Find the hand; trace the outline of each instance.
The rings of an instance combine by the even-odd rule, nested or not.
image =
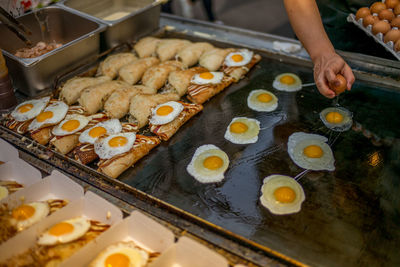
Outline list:
[[[341,57],[337,54],[333,52],[334,53],[325,53],[320,55],[313,59],[314,65],[314,79],[316,83],[318,89],[321,94],[328,98],[332,98],[336,96],[335,92],[329,88],[329,84],[338,82],[336,79],[336,74],[340,73],[344,76],[347,82],[347,90],[350,90],[355,80],[355,78],[351,69]]]

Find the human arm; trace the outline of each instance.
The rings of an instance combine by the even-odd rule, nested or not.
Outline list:
[[[285,7],[292,26],[297,36],[309,54],[314,66],[314,78],[319,91],[323,95],[329,98],[333,98],[336,93],[329,88],[330,83],[337,83],[336,76],[339,73],[343,75],[347,81],[347,89],[350,90],[355,78],[351,69],[341,57],[335,52],[334,48],[327,35],[323,27],[317,4],[316,4],[315,0],[284,0]]]

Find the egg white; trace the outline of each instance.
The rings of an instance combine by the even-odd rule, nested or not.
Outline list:
[[[37,117],[31,122],[28,128],[30,131],[39,129],[45,127],[57,124],[58,123],[62,120],[63,120],[67,113],[68,109],[68,105],[61,101],[57,101],[52,103],[43,110],[42,112],[50,111],[53,112],[53,117],[41,122],[37,121]]]
[[[55,236],[49,233],[51,228],[50,228],[40,235],[38,240],[37,243],[41,245],[55,245],[59,243],[67,243],[75,240],[81,237],[89,230],[91,225],[89,220],[86,219],[81,217],[77,217],[79,218],[75,218],[68,220],[62,222],[65,222],[71,224],[74,228],[72,232],[64,234],[65,235]]]
[[[320,112],[320,118],[326,127],[334,131],[341,132],[346,131],[350,129],[353,123],[352,116],[353,116],[351,112],[344,108],[340,107],[330,107],[325,109]],[[339,123],[331,123],[326,119],[326,115],[331,112],[337,112],[343,116],[343,121]]]
[[[94,143],[95,153],[102,159],[109,159],[115,156],[129,151],[133,146],[136,138],[136,134],[134,133],[118,133],[120,134],[116,134],[110,135],[104,138],[100,138]],[[110,147],[109,142],[112,138],[122,136],[127,138],[128,142],[124,145],[120,147]]]
[[[81,130],[88,124],[90,120],[86,116],[80,115],[71,115],[73,116],[68,116],[60,123],[52,129],[52,133],[57,136],[63,136],[72,134],[77,132]],[[62,128],[64,124],[71,120],[75,120],[79,121],[79,126],[76,128],[70,131],[65,130]]]
[[[329,145],[326,142],[329,140],[325,137],[320,135],[304,133],[305,132],[297,132],[292,134],[289,138],[287,146],[289,155],[296,165],[300,167],[305,169],[316,170],[326,170],[331,171],[335,170],[333,153]],[[318,158],[310,158],[305,155],[303,151],[306,147],[311,145],[317,145],[322,149],[323,153],[322,157]]]
[[[30,202],[32,203],[24,204],[30,206],[35,210],[34,214],[30,217],[24,220],[18,220],[13,217],[11,217],[10,222],[10,224],[14,226],[20,231],[38,222],[44,218],[49,214],[50,210],[50,209],[49,205],[45,202]]]
[[[302,203],[305,199],[304,191],[301,185],[291,177],[282,175],[270,175],[263,180],[263,184],[261,188],[261,192],[260,201],[262,205],[268,209],[271,213],[279,215],[290,214],[296,213],[300,211]],[[277,201],[274,195],[275,190],[283,186],[291,188],[295,192],[296,196],[293,202],[289,203],[284,203]]]
[[[302,82],[300,78],[296,75],[292,73],[283,73],[279,75],[278,75],[273,82],[273,87],[278,90],[282,91],[293,92],[301,90],[302,86]],[[295,81],[293,84],[289,85],[281,83],[280,80],[283,76],[291,76]]]
[[[267,112],[274,111],[278,106],[278,99],[275,95],[270,92],[266,90],[260,89],[255,90],[251,91],[247,99],[247,103],[250,109],[257,111],[263,112]],[[271,101],[267,102],[263,102],[259,101],[257,97],[262,94],[267,94],[271,96],[272,97]]]
[[[43,98],[26,101],[20,104],[11,112],[11,116],[17,121],[24,121],[29,120],[35,117],[45,108],[48,103],[50,99],[50,97],[43,97]],[[29,111],[25,112],[20,112],[19,108],[28,104],[34,105],[33,106]]]
[[[131,241],[127,242],[119,242],[115,244],[109,246],[97,255],[95,259],[90,262],[89,267],[102,267],[106,266],[105,262],[108,257],[112,255],[117,253],[122,254],[129,258],[130,264],[129,266],[136,267],[141,267],[145,266],[149,259],[149,256],[147,252],[139,248]]]
[[[8,189],[6,187],[2,186],[0,186],[0,201],[5,198],[8,197],[9,193]]]
[[[221,83],[222,80],[224,76],[225,75],[221,72],[209,72],[213,74],[213,78],[211,79],[204,79],[199,76],[202,74],[196,74],[192,77],[191,82],[191,83],[200,85],[207,84],[217,84]]]
[[[251,61],[253,56],[253,52],[246,49],[241,49],[241,50],[234,52],[229,53],[226,57],[224,62],[224,66],[225,65],[229,67],[239,66],[243,66],[247,64]],[[232,55],[233,57],[235,55],[241,55],[243,58],[244,59],[238,62],[237,62],[232,59]]]
[[[157,106],[153,109],[152,110],[152,114],[150,120],[149,120],[151,124],[156,125],[161,125],[166,124],[172,121],[182,112],[184,108],[182,104],[178,102],[174,101],[171,101],[164,103]],[[164,116],[160,115],[157,114],[157,110],[164,106],[169,106],[173,108],[172,112]]]
[[[218,182],[222,181],[224,177],[224,173],[227,169],[229,165],[229,159],[226,153],[214,145],[208,144],[210,145],[204,145],[197,148],[194,154],[190,163],[187,167],[187,172],[191,175],[197,180],[202,183],[207,183]],[[223,165],[219,168],[215,170],[206,169],[203,165],[203,161],[210,156],[216,156],[220,157],[223,161]]]
[[[92,129],[98,127],[102,127],[107,130],[106,131],[105,135],[106,134],[110,135],[119,133],[122,129],[122,125],[118,119],[111,119],[106,121],[98,123],[94,126],[90,128],[85,130],[79,137],[79,142],[82,143],[87,143],[94,144],[97,139],[102,136],[94,138],[91,136],[89,134]]]
[[[235,117],[230,123],[227,128],[225,133],[224,138],[229,141],[236,144],[245,144],[256,143],[258,140],[258,136],[260,129],[260,123],[258,120],[244,117]],[[235,133],[230,131],[230,126],[235,122],[240,122],[245,124],[248,128],[246,132],[242,133]]]

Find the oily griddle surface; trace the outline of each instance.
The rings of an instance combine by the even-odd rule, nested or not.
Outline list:
[[[354,127],[340,135],[325,128],[319,118],[319,112],[325,108],[334,105],[334,101],[322,97],[315,87],[307,87],[296,93],[279,92],[271,87],[274,76],[284,72],[293,72],[300,76],[304,83],[313,82],[312,69],[264,58],[241,83],[232,85],[204,105],[204,110],[183,126],[168,142],[164,142],[157,148],[118,178],[121,181],[221,227],[307,264],[318,265],[341,266],[394,264],[400,262],[400,255],[397,250],[400,245],[399,223],[400,191],[399,175],[400,171],[400,94],[357,82],[351,91],[340,96],[339,104],[353,112]],[[259,199],[263,178],[272,174],[282,174],[294,177],[303,171],[292,162],[286,151],[287,136],[297,131],[301,131],[324,135],[330,139],[336,162],[336,170],[332,172],[308,172],[300,181],[307,197],[300,212],[292,215],[273,215],[260,204]],[[205,144],[214,144],[226,152],[231,160],[223,182],[203,185],[188,174],[186,169],[197,147]],[[223,139],[226,128],[233,118],[243,116],[257,119],[262,123],[258,143],[238,146]],[[247,96],[253,89],[268,89],[279,98],[279,108],[273,112],[257,112],[247,108]]]

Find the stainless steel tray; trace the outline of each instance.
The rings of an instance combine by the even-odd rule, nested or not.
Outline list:
[[[29,13],[18,18],[18,20],[27,25],[32,31],[31,41],[35,44],[40,41],[63,43],[62,47],[56,49],[36,58],[21,58],[14,56],[15,50],[25,47],[25,44],[20,40],[3,25],[0,23],[0,47],[4,52],[12,81],[15,88],[28,95],[33,96],[39,93],[40,91],[51,87],[56,76],[61,74],[77,65],[81,64],[82,60],[98,54],[100,50],[100,32],[104,31],[106,27],[94,21],[72,13],[59,7],[53,6],[41,9],[36,13]],[[45,18],[47,34],[42,36],[41,26],[36,17]]]

